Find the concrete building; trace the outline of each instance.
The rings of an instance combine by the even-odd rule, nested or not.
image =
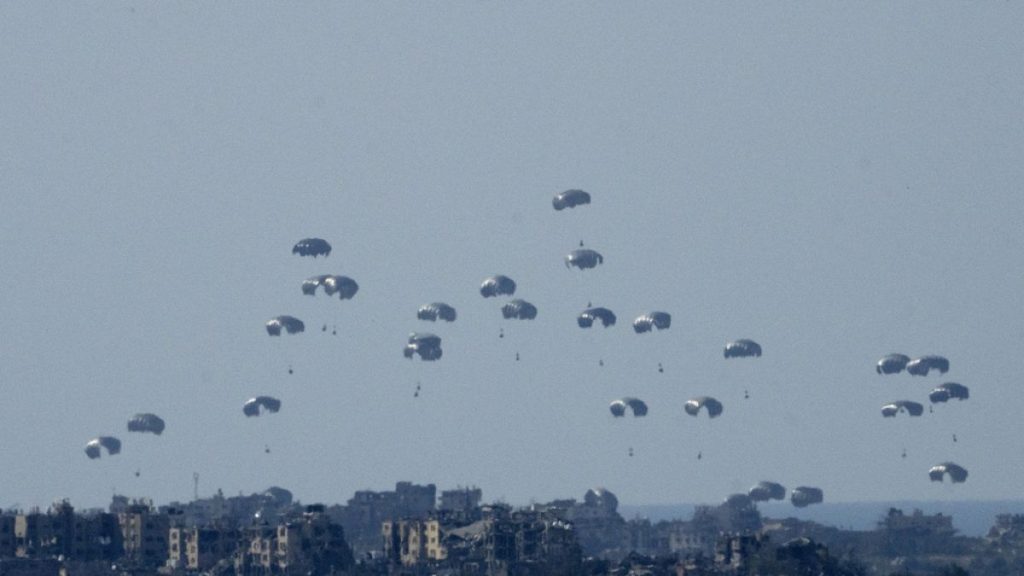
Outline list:
[[[444,543],[444,531],[442,523],[438,520],[429,520],[426,524],[426,535],[425,539],[426,549],[426,553],[428,560],[439,562],[445,561],[448,556],[448,550]]]
[[[951,516],[941,514],[927,515],[917,508],[910,515],[904,514],[901,509],[890,508],[886,516],[880,523],[880,528],[892,531],[903,531],[942,534],[953,534],[954,530]]]
[[[173,527],[169,529],[168,545],[169,543],[168,559],[166,564],[169,568],[190,571],[207,571],[223,559],[231,557],[235,552],[239,544],[241,533],[237,528],[197,527]]]
[[[761,535],[725,535],[715,543],[714,565],[722,571],[744,574],[750,566],[752,557],[759,552],[766,540]]]
[[[690,521],[673,521],[665,524],[662,528],[667,538],[667,552],[676,554],[709,553],[715,545],[717,532],[711,532],[699,529]]]
[[[308,505],[301,518],[287,521],[277,527],[275,560],[277,568],[286,573],[308,573],[321,574],[346,570],[354,564],[351,549],[346,541],[343,526],[331,521],[322,505]]]
[[[122,539],[116,516],[98,512],[85,515],[76,514],[74,508],[66,501],[58,501],[45,514],[35,510],[28,514],[8,515],[0,517],[0,557],[42,558],[59,557],[84,562],[117,559],[122,553]]]
[[[385,560],[392,564],[410,565],[420,561],[419,539],[416,527],[419,521],[385,520],[381,525],[382,552]]]
[[[513,513],[507,518],[493,518],[486,521],[484,533],[485,558],[488,574],[515,574],[524,573],[547,574],[569,574],[577,572],[582,563],[582,551],[572,524],[549,512],[522,511]]]
[[[424,563],[437,563],[445,561],[448,556],[446,547],[444,543],[444,533],[441,522],[437,519],[423,520],[416,519],[412,520],[391,520],[383,522],[381,531],[383,556],[388,562],[405,566],[412,566]]]
[[[383,557],[397,572],[426,570],[462,574],[568,574],[578,569],[582,560],[582,553],[571,524],[550,510],[534,510],[514,511],[507,507],[495,505],[482,509],[482,519],[468,525],[447,524],[440,518],[387,520],[381,526]]]
[[[36,509],[27,514],[20,514],[15,517],[14,533],[16,550],[14,555],[24,558],[36,558],[68,556],[72,553],[74,532],[75,516],[73,507],[66,501],[61,501],[54,504],[46,514]]]
[[[467,514],[470,513],[478,507],[482,499],[482,490],[476,487],[470,488],[468,487],[464,488],[460,487],[453,490],[446,490],[441,492],[438,509],[442,511]]]
[[[243,528],[243,535],[235,555],[235,573],[241,576],[248,575],[263,575],[272,573],[274,550],[274,539],[276,535],[276,527],[265,524]]]
[[[293,502],[293,495],[289,490],[274,486],[260,493],[227,497],[219,490],[214,496],[207,498],[200,498],[187,503],[175,502],[160,507],[160,513],[178,517],[174,524],[184,526],[222,526],[241,527],[250,525],[254,520],[276,523],[279,518],[292,514],[301,514],[301,508]]]
[[[96,512],[91,514],[74,516],[71,552],[67,557],[81,562],[100,561],[112,561],[120,558],[123,552],[123,537],[118,517],[112,514],[101,512]]]
[[[15,541],[15,515],[0,515],[0,558],[7,558],[14,557],[16,548]]]
[[[628,554],[631,535],[626,523],[617,510],[618,504],[617,496],[605,488],[594,488],[586,492],[582,503],[572,499],[562,499],[532,506],[531,511],[544,512],[572,524],[575,535],[585,555],[589,556],[619,559]]]
[[[342,526],[334,522],[325,514],[323,505],[310,505],[303,514],[286,519],[276,525],[262,524],[244,529],[234,562],[236,575],[287,574],[328,574],[334,572],[344,572],[353,566],[354,560]]]
[[[52,552],[53,538],[51,531],[49,518],[35,509],[27,514],[20,514],[15,517],[14,529],[15,547],[15,557],[26,558],[47,555]]]
[[[436,511],[436,488],[435,484],[417,485],[407,482],[398,482],[394,491],[375,492],[371,491],[357,491],[345,506],[333,506],[326,511],[334,520],[343,526],[348,541],[357,556],[361,557],[380,551],[381,526],[383,522],[396,519],[426,519]]]
[[[879,532],[883,539],[885,548],[893,555],[937,554],[950,552],[954,542],[955,530],[952,524],[952,517],[940,514],[927,515],[918,510],[909,515],[905,514],[899,509],[891,508],[886,516],[879,524]]]
[[[118,514],[118,520],[121,530],[123,541],[124,557],[129,562],[148,567],[157,567],[165,564],[168,558],[168,539],[170,527],[168,516],[157,513],[149,501],[136,501],[128,506],[123,513]]]
[[[167,567],[173,569],[189,569],[188,565],[187,546],[186,542],[188,529],[177,527],[173,527],[169,529],[168,542],[168,559],[166,563]]]

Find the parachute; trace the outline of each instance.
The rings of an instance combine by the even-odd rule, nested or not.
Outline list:
[[[340,299],[344,300],[353,298],[359,289],[358,284],[352,279],[346,276],[330,275],[323,280],[324,291],[328,296],[332,296],[337,293]]]
[[[639,316],[633,322],[634,331],[639,334],[652,331],[654,327],[660,330],[669,328],[671,324],[671,315],[664,312],[653,312]]]
[[[724,358],[745,357],[760,357],[762,353],[761,346],[752,340],[746,339],[739,339],[726,344],[724,351]]]
[[[101,457],[101,448],[106,448],[108,455],[114,455],[119,453],[121,449],[121,442],[118,438],[109,436],[100,436],[86,443],[85,452],[90,459],[95,459]]]
[[[936,482],[942,482],[945,474],[949,475],[951,482],[956,483],[961,483],[965,482],[968,476],[968,471],[964,468],[952,462],[946,462],[933,466],[929,471],[929,476],[931,481]]]
[[[795,507],[802,508],[814,504],[823,502],[823,493],[821,489],[814,487],[801,486],[794,489],[791,494],[790,499],[792,503]]]
[[[901,400],[887,404],[881,408],[883,417],[894,417],[899,413],[904,412],[912,416],[922,416],[924,408],[922,404],[907,400]]]
[[[573,208],[580,205],[586,204],[590,204],[591,200],[590,194],[582,190],[572,189],[556,194],[553,199],[553,206],[556,211],[560,211],[566,208]]]
[[[766,481],[761,481],[749,490],[748,494],[751,500],[755,501],[784,500],[786,496],[786,490],[782,485],[774,482]]]
[[[436,321],[440,319],[449,322],[455,321],[456,317],[456,310],[451,306],[445,303],[437,302],[421,306],[417,312],[417,318],[421,320]]]
[[[906,365],[906,369],[908,373],[914,375],[927,376],[930,370],[936,370],[943,374],[949,370],[949,361],[945,358],[941,356],[930,355],[910,360]]]
[[[578,325],[582,328],[588,328],[592,326],[596,320],[600,320],[603,326],[607,327],[615,325],[617,319],[614,313],[609,309],[602,307],[589,307],[581,312],[577,318]]]
[[[646,403],[639,399],[630,397],[626,397],[613,401],[609,407],[611,412],[614,417],[621,417],[625,415],[627,407],[631,409],[635,417],[639,417],[646,416],[648,409]]]
[[[944,403],[951,399],[965,400],[969,398],[969,390],[966,386],[953,382],[948,382],[936,387],[929,395],[929,400],[933,403]]]
[[[263,498],[271,501],[274,505],[283,507],[291,504],[294,498],[293,493],[287,489],[276,486],[272,486],[259,495]]]
[[[268,396],[257,396],[246,401],[243,406],[243,413],[248,417],[258,416],[263,412],[275,413],[280,410],[281,404],[281,400]]]
[[[414,332],[409,335],[407,343],[404,350],[404,356],[411,359],[415,354],[419,354],[420,358],[425,361],[433,361],[442,357],[441,338],[431,333],[418,333]]]
[[[283,328],[287,333],[292,334],[303,332],[305,328],[304,323],[300,320],[292,316],[282,315],[269,320],[265,325],[267,331],[270,336],[280,336]]]
[[[302,256],[313,256],[314,258],[320,255],[329,256],[331,249],[331,245],[325,240],[318,238],[305,238],[296,243],[293,247],[292,253]]]
[[[158,435],[162,434],[165,428],[165,422],[157,415],[150,413],[141,413],[133,416],[128,422],[127,427],[130,432],[149,432]]]
[[[684,408],[687,413],[692,416],[698,416],[700,409],[705,408],[710,419],[717,417],[723,412],[723,405],[715,398],[707,396],[701,396],[687,401]]]
[[[740,493],[730,495],[724,499],[723,506],[728,508],[737,509],[749,508],[754,505],[753,500],[748,494]]]
[[[603,256],[598,252],[594,250],[581,248],[571,251],[565,258],[565,265],[567,268],[576,267],[582,270],[587,269],[594,268],[598,265],[603,263]]]
[[[506,295],[510,296],[514,294],[516,289],[516,283],[509,277],[502,275],[495,275],[487,278],[481,283],[480,291],[483,297],[494,297],[500,295]]]
[[[320,275],[306,279],[302,284],[302,293],[308,295],[315,295],[316,289],[322,285],[325,293],[329,296],[339,294],[340,299],[352,299],[359,289],[358,284],[352,279],[346,276],[334,275]]]
[[[894,353],[884,357],[877,362],[876,371],[880,374],[895,374],[903,371],[911,360],[908,356],[898,353]]]
[[[611,512],[615,512],[619,504],[617,497],[609,490],[603,487],[590,488],[584,495],[584,504],[589,507],[602,508]]]
[[[304,280],[301,287],[303,294],[308,295],[315,295],[316,289],[323,285],[323,281],[330,276],[328,275],[319,275]]]
[[[514,319],[531,320],[536,318],[537,314],[537,308],[532,304],[524,300],[518,299],[514,299],[507,303],[502,308],[502,313],[504,318],[509,319]]]

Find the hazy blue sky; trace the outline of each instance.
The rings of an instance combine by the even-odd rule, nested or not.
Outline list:
[[[103,506],[113,491],[165,501],[191,498],[194,471],[203,495],[288,487],[303,501],[342,502],[358,489],[388,489],[398,480],[481,486],[486,498],[517,503],[580,495],[590,486],[607,486],[626,504],[715,501],[764,479],[822,487],[828,501],[1018,498],[1024,490],[1021,359],[1024,341],[1024,8],[1020,2],[716,2],[4,3],[0,7],[0,311],[5,329],[0,351],[0,506],[43,504],[68,496],[76,506]],[[534,322],[503,321],[499,301],[479,296],[479,281],[495,272],[510,275],[541,312]],[[914,419],[882,419],[879,408],[897,398],[921,401],[945,380],[969,385],[972,398]],[[889,352],[947,355],[953,368],[945,377],[877,376],[873,364]],[[350,275],[362,288],[351,302],[301,295],[301,280],[324,272]],[[405,360],[400,351],[411,330],[431,330],[444,338],[444,358],[435,363]],[[589,301],[615,310],[621,323],[610,330],[579,330],[573,318]],[[566,270],[561,259],[582,240],[605,255],[605,265],[590,271]],[[435,326],[415,320],[417,306],[438,299],[458,308],[458,322]],[[639,396],[651,407],[647,419],[612,419],[606,405],[622,395]],[[720,398],[726,411],[715,421],[684,415],[683,402],[704,393]],[[964,485],[929,483],[928,467],[950,459],[971,470]],[[306,320],[306,334],[270,339],[262,323],[280,313]],[[653,309],[674,315],[669,331],[636,336],[629,321]],[[99,433],[122,437],[122,455],[90,461],[82,446]],[[257,393],[282,398],[280,414],[246,420],[240,405]],[[322,236],[335,246],[326,260],[293,257],[291,245],[306,236]],[[762,359],[724,361],[721,346],[743,336],[763,344]],[[154,411],[168,422],[162,437],[127,433],[128,417]],[[550,198],[568,187],[591,192],[592,205],[556,213]]]

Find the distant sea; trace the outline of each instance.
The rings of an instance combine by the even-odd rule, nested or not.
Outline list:
[[[778,519],[793,517],[849,530],[874,530],[891,508],[897,508],[910,515],[916,508],[927,514],[941,514],[952,516],[954,526],[961,535],[976,537],[984,536],[994,523],[996,515],[1007,513],[1024,514],[1024,500],[1001,500],[997,501],[892,501],[823,503],[799,509],[786,502],[759,503],[758,508],[764,517]],[[639,517],[649,519],[653,522],[678,519],[687,520],[692,518],[696,504],[680,504],[676,505],[619,505],[619,512],[627,520]]]

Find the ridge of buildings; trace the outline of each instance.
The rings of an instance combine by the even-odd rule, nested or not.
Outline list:
[[[950,516],[889,509],[874,530],[851,531],[790,518],[764,519],[750,498],[732,496],[719,505],[697,507],[691,519],[653,522],[639,517],[626,521],[618,512],[618,498],[604,487],[588,490],[581,500],[563,499],[518,508],[500,503],[485,504],[481,489],[469,486],[438,492],[435,486],[398,482],[393,491],[358,491],[343,505],[301,505],[287,489],[273,487],[261,493],[226,497],[219,491],[212,497],[157,507],[149,500],[114,496],[108,509],[77,512],[66,499],[54,503],[49,510],[9,511],[0,514],[0,575],[67,574],[263,575],[274,574],[442,574],[511,576],[533,574],[697,575],[704,574],[849,574],[932,573],[966,566],[975,575],[1019,573],[1024,569],[1024,515],[1001,514],[985,538],[969,538],[957,535]]]

